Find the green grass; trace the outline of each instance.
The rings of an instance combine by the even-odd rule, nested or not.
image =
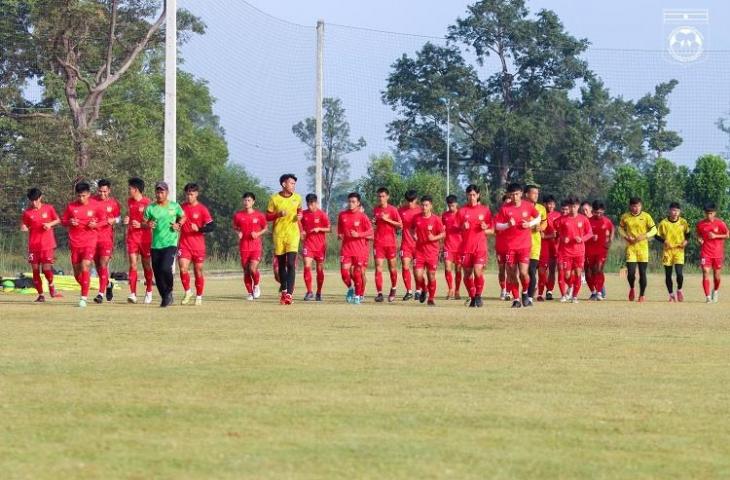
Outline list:
[[[28,295],[0,295],[0,467],[2,479],[111,478],[458,478],[718,478],[730,476],[730,303],[702,305],[698,276],[687,277],[686,304],[664,304],[663,280],[655,275],[650,280],[650,302],[642,305],[623,302],[625,287],[616,275],[609,276],[609,302],[568,305],[553,302],[517,312],[491,298],[482,310],[466,309],[458,302],[439,301],[435,309],[411,303],[351,305],[343,304],[341,282],[329,275],[326,303],[281,307],[276,302],[273,285],[267,277],[264,297],[254,304],[243,301],[238,280],[209,280],[205,306],[169,308],[115,303],[78,310],[70,293],[63,300],[35,306]],[[486,293],[493,296],[495,280],[490,275]]]

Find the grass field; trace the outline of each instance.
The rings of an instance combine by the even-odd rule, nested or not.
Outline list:
[[[608,302],[552,303],[513,312],[507,305],[490,299],[482,310],[464,308],[460,302],[440,301],[435,309],[412,303],[385,304],[345,305],[340,282],[330,275],[326,303],[279,306],[268,278],[263,298],[254,304],[243,301],[238,280],[209,280],[205,306],[172,308],[116,303],[77,309],[74,297],[35,306],[30,296],[0,294],[0,479],[113,478],[138,479],[159,478],[715,478],[730,477],[730,294],[717,305],[704,305],[697,276],[686,278],[687,303],[667,305],[661,277],[650,278],[650,302],[642,305],[625,303],[623,281],[611,274]],[[494,282],[490,275],[486,294],[495,294]]]

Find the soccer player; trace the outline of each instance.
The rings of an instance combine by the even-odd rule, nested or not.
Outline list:
[[[317,195],[310,193],[305,198],[308,208],[302,214],[301,224],[304,243],[302,254],[304,261],[304,280],[307,291],[303,301],[322,301],[322,289],[325,276],[324,271],[324,265],[327,247],[326,242],[326,234],[331,231],[330,221],[326,213],[320,209]],[[313,262],[316,266],[316,275],[317,289],[315,295],[312,289],[312,268]]]
[[[458,219],[458,213],[459,207],[456,196],[450,195],[446,197],[447,209],[442,215],[441,219],[445,229],[445,238],[443,248],[445,279],[447,283],[448,291],[446,299],[451,299],[460,300],[460,289],[462,278],[461,250],[462,234],[462,229]]]
[[[90,186],[86,181],[80,181],[75,186],[76,200],[67,206],[62,216],[62,224],[68,228],[69,244],[74,275],[81,288],[79,307],[86,307],[90,285],[90,268],[95,256],[98,237],[97,229],[106,219],[103,211],[91,197]]]
[[[716,215],[716,207],[714,203],[709,203],[704,206],[705,218],[697,224],[696,229],[699,241],[701,245],[700,260],[703,277],[703,287],[707,303],[717,303],[719,299],[719,291],[721,280],[721,272],[724,261],[724,242],[730,235],[727,225],[720,219]],[[714,283],[712,293],[710,293],[710,272],[712,271],[714,279]]]
[[[299,249],[300,235],[300,221],[302,217],[302,200],[300,195],[295,192],[297,177],[291,173],[281,175],[279,180],[282,190],[271,197],[267,206],[266,217],[268,221],[272,221],[273,244],[274,254],[277,258],[281,293],[280,304],[287,305],[292,304],[295,281],[296,258]]]
[[[683,301],[684,297],[682,289],[683,285],[683,268],[685,261],[685,248],[688,243],[689,233],[689,224],[681,215],[680,203],[672,202],[669,206],[668,217],[661,220],[657,228],[656,240],[662,243],[663,247],[662,261],[665,272],[665,281],[669,295],[669,302]],[[672,276],[673,268],[676,272],[677,282],[677,289],[675,294]]]
[[[383,292],[383,267],[387,260],[390,276],[391,286],[387,302],[393,302],[396,297],[397,273],[397,244],[396,233],[398,229],[402,229],[403,225],[397,208],[389,204],[389,192],[387,188],[382,187],[377,190],[378,204],[373,210],[375,232],[374,237],[375,281],[377,293],[375,301],[381,304],[384,300]]]
[[[629,301],[634,301],[636,296],[635,289],[636,272],[638,267],[640,289],[638,301],[645,302],[645,292],[647,285],[647,270],[649,258],[649,251],[648,240],[656,234],[657,230],[654,220],[648,213],[642,211],[642,200],[638,197],[631,197],[629,204],[629,212],[624,213],[621,217],[619,227],[619,232],[622,238],[627,242],[626,251],[626,260],[628,273],[629,293]]]
[[[215,223],[207,207],[198,201],[200,190],[199,184],[193,183],[187,183],[184,188],[186,200],[181,206],[183,212],[186,219],[180,230],[180,238],[178,250],[178,263],[181,281],[185,293],[181,303],[187,306],[192,300],[192,292],[190,286],[190,277],[189,268],[192,261],[194,270],[196,295],[194,305],[201,306],[205,282],[203,270],[206,254],[205,234],[211,232],[215,229]]]
[[[94,198],[98,205],[105,212],[106,220],[97,227],[98,237],[94,261],[99,279],[99,291],[97,295],[94,299],[94,303],[103,303],[105,296],[108,302],[113,299],[113,284],[110,283],[109,276],[109,264],[113,253],[115,240],[114,235],[114,224],[119,223],[119,219],[121,212],[121,208],[119,202],[111,196],[111,182],[106,179],[100,179],[97,183],[97,194]]]
[[[487,233],[493,233],[492,224],[492,215],[489,207],[480,203],[480,190],[476,185],[470,184],[465,189],[467,203],[457,212],[457,220],[462,230],[462,241],[460,249],[462,256],[462,267],[464,271],[464,283],[470,297],[469,308],[481,308],[483,304],[482,295],[485,281],[483,271],[488,259],[488,254],[486,237]]]
[[[151,262],[151,232],[144,221],[144,211],[152,201],[143,195],[145,187],[144,180],[135,177],[128,180],[128,198],[127,202],[128,212],[123,219],[123,224],[127,226],[126,246],[129,264],[128,278],[130,294],[127,300],[129,303],[136,304],[137,300],[136,292],[137,288],[137,269],[138,259],[141,260],[145,279],[146,292],[143,303],[148,304],[152,303],[153,272]]]
[[[572,298],[572,285],[567,285],[565,278],[565,272],[561,266],[560,250],[558,247],[560,242],[559,231],[560,222],[569,215],[570,209],[569,202],[566,200],[562,200],[559,215],[554,221],[555,237],[557,273],[557,280],[561,296],[562,297]]]
[[[523,189],[518,183],[513,183],[508,186],[507,193],[510,197],[511,202],[503,204],[497,217],[496,229],[503,231],[504,240],[507,247],[506,262],[506,271],[511,285],[513,301],[512,308],[519,308],[523,306],[533,306],[528,297],[529,281],[529,265],[532,243],[532,229],[540,224],[541,220],[540,214],[532,203],[522,199]],[[519,296],[519,286],[521,282],[523,295]]]
[[[582,282],[582,273],[585,262],[585,242],[594,237],[589,219],[584,215],[579,213],[579,200],[574,197],[566,199],[569,209],[569,214],[558,222],[559,254],[561,269],[564,273],[563,281],[572,285],[572,299],[563,294],[560,301],[578,303],[578,296]],[[565,289],[562,285],[561,292]]]
[[[346,297],[347,303],[360,304],[364,295],[364,278],[369,256],[368,239],[372,237],[373,231],[371,221],[361,209],[361,197],[359,193],[353,192],[348,195],[348,209],[340,213],[338,219],[338,237],[342,240],[340,258],[342,280],[348,288]]]
[[[590,300],[603,301],[603,290],[605,283],[605,278],[604,269],[610,247],[613,240],[614,230],[614,226],[610,219],[605,215],[605,204],[597,200],[592,203],[592,215],[589,219],[590,224],[593,235],[585,244],[586,265],[586,278],[591,278],[591,293]]]
[[[241,264],[244,274],[244,284],[248,293],[247,300],[255,300],[261,296],[259,264],[262,258],[263,248],[261,238],[268,230],[266,215],[254,209],[256,199],[253,192],[244,192],[242,199],[242,209],[235,213],[233,219],[233,229],[237,232],[239,240],[239,249]]]
[[[495,229],[494,233],[495,235],[495,252],[498,269],[498,278],[500,289],[500,300],[504,300],[508,301],[512,299],[511,295],[512,289],[507,277],[506,268],[506,264],[507,246],[505,242],[505,238],[503,232]],[[509,195],[505,194],[501,198],[502,205],[511,202]]]
[[[543,200],[543,204],[546,210],[547,218],[545,229],[541,233],[541,242],[540,257],[538,275],[538,301],[553,300],[553,290],[555,286],[556,276],[556,268],[557,248],[555,230],[555,220],[560,216],[560,212],[556,210],[556,200],[552,195],[548,195]]]
[[[414,298],[412,287],[411,267],[414,256],[415,242],[413,235],[413,222],[416,216],[420,215],[422,210],[417,201],[417,191],[410,190],[405,193],[405,202],[398,210],[402,225],[401,234],[401,246],[400,253],[403,279],[406,291],[402,301],[406,301]]]
[[[151,250],[151,262],[158,291],[161,297],[160,307],[164,308],[170,306],[174,302],[173,295],[174,276],[172,271],[179,242],[180,230],[187,220],[181,207],[178,203],[168,199],[169,188],[166,182],[160,181],[155,184],[155,203],[146,206],[143,217],[144,221],[152,233]]]
[[[540,215],[540,222],[537,226],[533,227],[532,234],[532,239],[528,272],[530,280],[528,291],[528,303],[532,304],[538,282],[538,270],[542,241],[542,233],[547,226],[547,212],[544,206],[538,203],[539,193],[539,188],[534,185],[526,185],[524,192],[525,199],[533,204]]]
[[[424,194],[421,199],[422,214],[416,217],[414,224],[414,231],[416,243],[414,264],[417,287],[421,290],[422,294],[419,298],[420,303],[424,303],[426,299],[426,292],[428,292],[428,306],[435,306],[436,282],[436,274],[439,262],[440,242],[445,236],[445,229],[439,216],[433,213],[432,197]],[[428,285],[426,285],[426,275],[428,279]]]
[[[56,241],[53,228],[61,222],[53,206],[43,202],[43,196],[41,190],[37,188],[30,188],[27,193],[29,204],[22,214],[21,225],[21,231],[29,232],[28,245],[28,262],[32,267],[33,282],[38,294],[35,302],[45,302],[41,274],[41,270],[48,283],[50,298],[56,298],[61,297],[60,292],[55,291],[53,266],[55,258]]]

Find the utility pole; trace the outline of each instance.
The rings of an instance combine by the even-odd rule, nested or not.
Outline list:
[[[164,179],[169,187],[169,195],[172,200],[177,201],[176,190],[176,112],[177,86],[176,82],[177,26],[177,0],[165,0],[166,15],[165,24],[165,95],[164,118]]]
[[[450,99],[447,99],[447,124],[446,161],[446,195],[448,196],[450,193],[450,145],[451,141],[450,136],[451,126],[450,117],[451,103]]]
[[[323,158],[322,146],[323,142],[323,110],[324,78],[323,65],[324,59],[323,55],[324,43],[324,20],[318,20],[316,29],[317,43],[316,66],[316,100],[315,117],[316,121],[315,144],[315,192],[320,202],[323,202],[322,194],[323,174],[322,162]],[[325,207],[326,212],[329,206],[322,203]]]

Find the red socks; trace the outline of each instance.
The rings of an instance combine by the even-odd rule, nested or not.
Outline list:
[[[79,277],[79,281],[81,288],[81,297],[88,297],[90,286],[90,270],[80,272]]]
[[[705,296],[710,296],[710,279],[707,277],[703,277],[702,283]]]
[[[391,289],[395,289],[397,285],[397,270],[390,270]]]
[[[558,283],[561,295],[561,296],[565,296],[567,291],[567,284],[565,279],[565,275],[563,270],[558,271]]]
[[[184,291],[186,291],[190,290],[190,275],[189,271],[182,271],[181,269],[180,274],[181,281]]]
[[[342,268],[341,266],[341,277],[345,286],[349,288],[352,287],[352,279],[350,273],[350,269],[348,268]]]
[[[376,269],[375,276],[375,280],[376,290],[378,293],[382,293],[383,283],[383,272],[381,271],[377,271]]]
[[[148,269],[144,269],[144,273],[146,288],[146,292],[152,292],[153,288],[153,278],[154,274],[152,269]]]
[[[445,273],[445,278],[449,292],[453,289],[453,285],[454,281],[452,272],[450,270],[446,270]]]
[[[355,291],[356,295],[361,297],[364,296],[365,282],[364,284],[363,272],[362,268],[357,266],[353,269],[354,277]]]
[[[260,273],[258,270],[252,275],[253,281],[253,285],[255,286],[259,285],[260,281]]]
[[[462,271],[460,267],[457,267],[456,270],[455,281],[455,285],[454,289],[456,294],[458,294],[461,286],[462,280]]]
[[[406,290],[408,291],[412,291],[412,284],[411,273],[410,269],[404,268],[402,268],[402,275]]]
[[[435,297],[436,291],[436,280],[434,279],[433,281],[429,281],[428,286],[428,299],[429,301],[433,301]]]
[[[483,274],[479,276],[475,276],[474,281],[474,285],[475,295],[480,296],[482,295],[484,287],[485,282]]]
[[[719,290],[721,282],[721,278],[719,277],[715,277],[714,280],[714,290],[717,291]]]
[[[317,294],[321,294],[322,289],[325,276],[323,267],[318,265],[317,270]]]
[[[99,282],[99,292],[101,293],[105,292],[108,285],[109,279],[109,270],[108,266],[104,267],[100,267],[98,270]]]
[[[303,276],[307,294],[312,292],[312,270],[310,266],[305,265],[303,271]]]
[[[572,295],[575,299],[577,297],[580,291],[582,282],[581,276],[574,273],[573,274],[573,288]]]
[[[135,294],[136,295],[138,276],[137,271],[136,269],[130,269],[128,272],[128,279],[130,291],[131,294]]]
[[[34,269],[32,273],[33,275],[33,284],[36,289],[38,294],[41,295],[43,294],[43,289],[42,280],[40,272],[40,270],[36,270]]]
[[[196,275],[195,280],[196,295],[198,296],[202,296],[204,291],[205,279],[205,277],[201,274],[200,276]]]

